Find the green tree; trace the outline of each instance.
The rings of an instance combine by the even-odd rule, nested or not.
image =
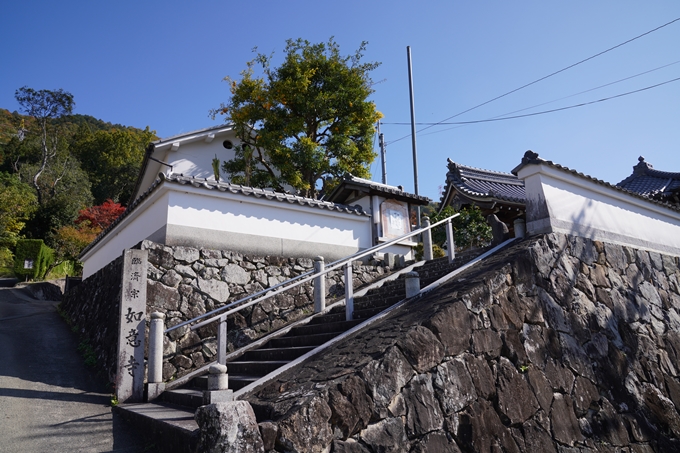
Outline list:
[[[481,210],[476,206],[466,208],[459,210],[460,215],[452,220],[454,232],[454,240],[457,249],[466,249],[470,247],[483,247],[489,245],[492,239],[491,228],[486,221]],[[431,223],[434,223],[454,215],[457,212],[450,206],[446,206],[440,213],[432,212],[430,216]],[[441,227],[434,228],[432,235],[433,243],[442,247],[446,241],[446,235],[445,228]]]
[[[48,167],[49,162],[57,156],[59,148],[60,137],[56,128],[50,128],[50,120],[56,119],[71,114],[75,105],[72,94],[61,89],[53,91],[49,90],[35,90],[25,86],[15,91],[15,97],[24,113],[34,118],[39,126],[40,157],[38,165],[33,168],[31,180],[33,186],[36,190],[39,204],[43,204],[44,193],[39,182],[41,177]],[[60,179],[55,179],[53,183],[58,183]]]
[[[212,111],[212,115],[222,114],[233,125],[242,145],[236,148],[236,159],[224,163],[223,168],[233,182],[248,185],[281,189],[287,186],[299,191],[302,196],[317,197],[320,184],[322,190],[330,190],[336,178],[348,172],[360,177],[370,177],[370,164],[376,156],[373,150],[374,123],[381,117],[373,102],[367,99],[373,91],[369,73],[380,64],[360,62],[367,43],[363,42],[353,56],[341,56],[338,44],[331,38],[327,43],[312,44],[304,39],[288,40],[284,52],[284,62],[278,67],[272,68],[272,55],[258,54],[241,74],[241,79],[237,81],[227,77],[232,95],[229,102]],[[259,68],[263,74],[255,76],[255,68]]]
[[[4,172],[0,172],[0,267],[10,267],[12,254],[11,251],[16,244],[17,240],[21,238],[21,234],[26,222],[37,209],[37,199],[32,189],[29,185],[22,183],[16,175],[12,175]]]
[[[153,140],[157,139],[155,132],[148,129],[141,130],[129,127],[117,127],[106,130],[98,130],[93,132],[88,125],[84,124],[79,129],[71,145],[72,152],[80,160],[83,170],[87,173],[92,186],[91,189],[95,204],[100,204],[110,199],[116,202],[127,203],[132,193],[141,165],[147,145]]]

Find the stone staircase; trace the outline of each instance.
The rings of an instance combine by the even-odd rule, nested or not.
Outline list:
[[[384,279],[383,284],[354,299],[353,319],[347,322],[344,305],[334,307],[326,313],[314,316],[306,324],[293,327],[286,334],[268,341],[256,349],[250,350],[227,363],[229,378],[229,388],[236,392],[321,346],[404,299],[405,295],[405,279],[403,275],[393,280]],[[144,432],[155,435],[160,451],[194,451],[198,427],[193,418],[194,411],[203,404],[203,390],[207,389],[207,376],[198,376],[189,381],[187,385],[163,392],[159,399],[151,403],[126,405],[116,408],[116,412],[123,418],[138,426],[143,426]],[[432,260],[414,269],[420,275],[420,288],[425,287],[484,253],[486,248],[457,255],[455,262],[449,263],[447,257]]]

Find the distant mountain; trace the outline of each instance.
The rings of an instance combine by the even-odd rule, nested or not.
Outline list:
[[[131,129],[139,131],[144,130],[138,128],[119,124],[115,124],[98,119],[89,115],[75,114],[52,120],[52,124],[62,126],[74,133],[80,126],[88,126],[92,133],[100,130],[123,129]],[[22,126],[27,129],[31,127],[34,123],[34,119],[28,116],[22,115],[16,111],[12,112],[6,109],[0,108],[0,145],[5,144],[15,137]]]

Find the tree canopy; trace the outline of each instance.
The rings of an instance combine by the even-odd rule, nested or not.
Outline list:
[[[220,114],[233,125],[242,145],[236,147],[236,159],[223,163],[223,169],[233,182],[258,187],[271,187],[281,190],[290,187],[307,197],[317,197],[319,190],[330,190],[338,177],[348,172],[360,177],[370,177],[370,164],[376,156],[373,150],[374,123],[382,116],[368,98],[373,91],[370,73],[379,63],[361,63],[366,46],[365,41],[353,55],[342,56],[338,45],[332,38],[326,43],[313,44],[303,39],[287,41],[283,63],[277,67],[272,67],[273,56],[258,53],[241,74],[241,80],[224,79],[230,83],[231,97],[229,102],[212,111],[213,116]],[[259,76],[255,74],[256,67],[262,72]]]
[[[25,86],[15,91],[15,97],[25,114],[35,118],[40,129],[40,146],[41,156],[38,165],[32,170],[32,183],[37,192],[38,202],[43,204],[43,189],[39,183],[39,179],[47,167],[49,161],[57,156],[59,145],[59,137],[57,133],[51,134],[48,130],[49,121],[72,113],[75,104],[72,94],[61,89],[57,90],[35,90]],[[58,178],[54,183],[58,182]]]
[[[11,258],[11,251],[17,239],[26,237],[40,239],[58,251],[66,244],[71,248],[69,252],[60,254],[72,258],[104,227],[86,222],[73,224],[80,212],[94,204],[109,207],[112,202],[127,202],[134,186],[147,144],[156,138],[154,131],[108,123],[87,115],[73,114],[74,103],[73,96],[64,90],[40,90],[24,87],[16,90],[15,95],[22,114],[0,109],[0,200],[6,209],[0,208],[0,266]],[[68,225],[71,229],[61,230]]]

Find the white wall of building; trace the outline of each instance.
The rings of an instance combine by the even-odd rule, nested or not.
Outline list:
[[[334,211],[240,194],[167,182],[161,183],[148,198],[83,256],[84,269],[83,278],[88,277],[121,254],[125,248],[129,248],[146,239],[171,245],[182,245],[200,248],[230,250],[258,255],[266,255],[290,257],[315,257],[321,255],[329,262],[371,247],[371,217],[352,213]]]
[[[132,247],[141,241],[148,238],[158,240],[163,234],[167,222],[168,202],[169,197],[167,193],[157,193],[147,199],[129,215],[125,218],[83,257],[83,278],[87,278],[122,254],[124,250]]]
[[[518,172],[518,177],[524,181],[527,195],[527,232],[531,234],[551,232],[558,232],[680,256],[680,213],[673,210],[622,192],[618,190],[545,164],[524,165]]]

